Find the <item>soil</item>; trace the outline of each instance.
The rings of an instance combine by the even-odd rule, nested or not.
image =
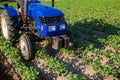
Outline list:
[[[86,80],[118,80],[120,79],[110,76],[106,77],[102,77],[99,73],[95,72],[90,66],[89,64],[83,64],[81,59],[76,57],[70,57],[69,55],[63,54],[58,51],[54,51],[49,47],[51,46],[46,46],[44,42],[42,43],[36,43],[39,44],[36,49],[40,49],[39,48],[42,47],[46,48],[48,54],[54,57],[56,57],[68,66],[66,68],[70,71],[76,74],[83,75],[88,79]],[[27,66],[31,66],[38,70],[40,72],[39,77],[40,75],[41,80],[67,80],[70,75],[62,76],[56,75],[54,71],[48,66],[47,67],[46,61],[42,59],[37,58],[28,63],[26,63]],[[10,65],[0,51],[0,75],[1,73],[0,77],[0,80],[21,80],[20,76],[16,73],[14,67],[13,67]],[[106,47],[105,45],[104,50],[109,51],[113,53],[115,53],[117,52],[113,49],[107,46]],[[87,53],[87,57],[88,55],[91,58],[95,58],[93,59],[99,58],[95,56],[95,55],[91,53]],[[109,59],[105,58],[102,59],[102,64],[107,64],[105,63],[109,62]],[[84,40],[87,36],[88,35],[84,35],[80,37],[77,37],[82,40]],[[102,32],[98,32],[96,31],[93,33],[98,34],[103,34]],[[79,53],[81,50],[81,49],[80,47],[78,51],[75,51]],[[120,50],[117,51],[120,53]],[[40,44],[40,47],[39,46]]]
[[[16,73],[14,67],[13,69],[12,65],[9,64],[1,52],[0,53],[0,80],[21,80],[20,76]]]
[[[66,68],[70,71],[76,74],[85,76],[87,79],[88,80],[119,80],[118,78],[110,76],[106,77],[104,77],[100,74],[95,71],[91,68],[91,65],[87,64],[83,64],[82,60],[80,58],[76,57],[70,57],[69,55],[62,53],[58,51],[54,51],[48,46],[46,47],[47,53],[51,56],[56,57],[60,60],[65,64],[66,64]],[[26,63],[26,65],[31,66],[32,66],[37,69],[40,73],[40,78],[42,78],[42,80],[67,80],[70,76],[71,75],[60,76],[55,74],[55,72],[48,66],[47,65],[45,60],[44,59],[36,58],[34,60],[28,63]],[[97,57],[93,54],[92,53],[88,53],[87,56],[90,56],[88,57],[96,59],[99,57]],[[105,63],[109,62],[109,59],[105,58],[102,58],[102,64],[107,64]],[[43,43],[45,43],[44,42],[40,43],[36,43],[40,45],[37,46],[43,47],[42,44]],[[45,48],[45,45],[44,46]],[[39,47],[38,48],[39,50]]]
[[[0,52],[0,80],[22,80],[22,77],[21,79],[20,75],[17,74],[14,67],[12,67],[14,66],[10,64],[1,51]],[[0,29],[1,29],[1,23],[0,25]],[[0,30],[0,35],[1,35],[1,31]],[[0,20],[0,22],[1,22],[1,21]]]
[[[50,67],[46,65],[46,61],[42,59],[37,58],[32,61],[28,63],[26,63],[26,65],[31,66],[38,70],[40,74],[39,73],[39,77],[42,79],[40,80],[67,80],[68,77],[69,79],[69,75],[65,76],[60,76],[56,74],[55,73]]]

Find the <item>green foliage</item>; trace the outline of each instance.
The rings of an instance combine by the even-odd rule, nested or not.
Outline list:
[[[17,5],[16,2],[8,2],[2,1],[4,2],[0,2],[0,6],[1,6],[5,3],[8,3],[8,6],[12,6],[16,9],[17,9]]]
[[[19,51],[15,48],[11,46],[13,45],[8,41],[4,41],[2,37],[0,37],[0,47],[1,51],[5,52],[5,55],[9,58],[16,61],[16,60],[19,61],[20,61]]]
[[[63,75],[69,72],[66,70],[66,65],[56,58],[51,57],[46,53],[45,49],[42,49],[38,51],[37,50],[36,57],[41,58],[46,60],[47,65],[51,67],[55,72],[55,73],[59,75]]]
[[[23,79],[26,80],[38,80],[39,78],[37,75],[40,73],[37,71],[35,71],[37,70],[32,67],[26,67],[23,63],[16,61],[13,63],[16,69],[18,74],[22,74],[23,75]]]
[[[117,76],[118,74],[118,70],[114,67],[112,67],[108,65],[102,65],[102,69],[101,70],[103,71],[100,71],[103,76],[110,76],[108,75]]]
[[[96,71],[100,73],[104,76],[111,75],[116,76],[117,73],[116,68],[112,67],[108,65],[102,65],[100,61],[99,60],[95,60],[91,61],[91,60],[86,54],[86,53],[91,52],[95,54],[97,56],[103,56],[108,58],[118,66],[120,66],[120,55],[116,53],[113,55],[113,53],[111,52],[101,50],[100,47],[108,46],[111,47],[116,50],[116,52],[120,49],[120,8],[120,4],[119,6],[120,1],[118,0],[95,0],[57,0],[55,2],[55,7],[59,8],[61,10],[65,13],[65,18],[69,24],[73,34],[76,38],[75,41],[75,46],[78,48],[82,48],[82,53],[80,53],[81,58],[84,63],[86,63],[91,64],[92,68]],[[49,66],[56,71],[57,74],[64,74],[66,70],[64,71],[65,66],[62,62],[55,58],[50,57],[45,51],[43,48],[42,50],[39,50],[36,54],[37,59],[38,57],[46,60]],[[7,57],[12,59],[13,62],[15,60],[20,61],[19,52],[17,49],[10,47],[12,46],[11,43],[7,42],[3,42],[5,41],[0,37],[0,49],[4,52]],[[65,53],[71,56],[76,56],[74,49],[61,49],[61,52]],[[75,74],[69,79],[72,80],[81,80],[81,79],[77,77],[79,76]],[[17,7],[15,2],[8,4],[16,7],[15,8]],[[51,1],[44,1],[44,3],[51,5]],[[86,36],[83,40],[80,39],[83,34]],[[100,48],[98,49],[93,48],[96,46]],[[18,70],[18,72],[22,73],[22,70]],[[21,67],[26,65],[22,65],[20,62]],[[100,32],[100,34],[95,33],[97,32]],[[59,66],[60,70],[57,69]],[[67,4],[65,3],[69,3],[69,5]],[[1,2],[0,4],[1,6]],[[49,60],[50,58],[50,62]],[[55,68],[54,66],[55,64]],[[63,67],[63,71],[62,69]]]
[[[75,57],[76,55],[75,51],[73,47],[70,47],[66,49],[64,48],[60,49],[61,52],[65,54],[67,54],[72,57]]]
[[[40,80],[38,76],[39,72],[35,69],[32,67],[28,67],[21,62],[20,59],[20,55],[18,54],[20,54],[18,50],[19,49],[17,49],[13,47],[11,42],[7,41],[3,41],[5,40],[0,36],[0,48],[3,53],[4,51],[5,56],[11,60],[15,67],[17,72],[19,75],[23,75],[24,78],[22,79],[27,80],[34,80],[39,79]]]
[[[90,64],[94,70],[98,72],[103,76],[107,76],[112,75],[113,76],[117,76],[119,72],[118,72],[117,68],[107,65],[102,65],[100,61],[99,60],[95,60],[90,63]]]
[[[102,51],[99,49],[94,49],[92,52],[98,56],[102,55]]]
[[[81,54],[81,58],[83,63],[89,63],[91,61],[89,57],[84,54]]]
[[[115,50],[119,50],[120,48],[120,36],[118,35],[110,35],[107,39],[106,44],[115,49]]]
[[[83,52],[84,53],[91,52],[94,46],[93,44],[88,44],[85,48]]]
[[[100,72],[101,68],[101,62],[99,60],[95,60],[90,63],[90,64],[94,70]]]
[[[118,14],[120,11],[119,9],[120,7],[119,3],[120,1],[116,0],[112,1],[106,0],[101,1],[101,0],[75,0],[76,1],[71,0],[67,1],[69,0],[59,0],[61,1],[56,1],[55,6],[56,7],[63,11],[65,14],[66,20],[67,20],[69,24],[75,24],[77,22],[81,23],[77,25],[80,26],[90,27],[95,30],[95,29],[98,30],[103,30],[107,26],[103,24],[102,25],[102,21],[97,22],[98,21],[96,20],[95,20],[96,22],[92,22],[91,21],[91,19],[101,19],[105,21],[104,22],[107,22],[108,24],[112,24],[116,26],[119,26],[120,28],[120,25],[115,23],[114,19],[115,20],[117,18],[119,19],[120,18],[120,14]],[[65,3],[69,3],[69,5],[67,4]],[[108,26],[107,29],[109,28]],[[111,31],[113,30],[112,28]],[[90,21],[91,23],[89,23]]]
[[[68,71],[66,69],[66,65],[57,59],[52,57],[50,57],[48,61],[47,60],[47,64],[59,75],[62,75],[68,73]]]
[[[114,54],[116,55],[112,55],[110,58],[114,63],[120,66],[120,54]]]
[[[47,55],[45,49],[40,49],[42,50],[38,50],[36,54],[36,57],[39,58],[44,59],[48,59],[49,57],[49,55]]]
[[[72,74],[70,78],[67,79],[70,80],[85,80],[87,79],[83,76],[79,76],[78,74],[73,74],[73,76]]]
[[[95,49],[95,48],[91,51],[98,56],[103,56],[110,59],[112,61],[119,66],[120,64],[120,54],[116,54],[118,53],[114,54],[107,51],[99,50],[101,49]]]

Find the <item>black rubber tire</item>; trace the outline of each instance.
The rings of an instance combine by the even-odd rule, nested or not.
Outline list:
[[[21,56],[23,60],[28,61],[32,61],[30,60],[34,59],[35,55],[33,49],[31,41],[28,35],[27,34],[23,34],[20,38],[20,42],[19,43],[21,52]],[[25,51],[26,53],[25,54],[27,55],[23,55],[22,52],[21,48],[22,50],[21,46],[22,48],[21,44],[22,45],[21,41],[23,41],[25,45],[24,44]]]
[[[13,16],[11,16],[5,11],[4,10],[1,14],[1,25],[2,36],[6,39],[4,40],[8,40],[12,42],[13,43],[15,43],[17,39],[18,34],[19,33],[15,31],[17,27],[16,20],[17,22],[17,17]],[[9,36],[7,37],[4,36],[5,32],[3,29],[3,26],[2,25],[5,25],[2,23],[6,22],[5,23],[7,28],[8,34],[5,34]],[[3,19],[5,21],[3,22],[2,21]]]

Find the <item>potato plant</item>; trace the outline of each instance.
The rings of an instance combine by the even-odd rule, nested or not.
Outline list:
[[[36,55],[37,54],[36,56],[39,58],[45,59],[48,66],[49,66],[54,70],[56,74],[61,75],[66,74],[68,72],[65,66],[66,66],[66,65],[56,58],[54,58],[48,55],[44,49],[37,51]]]
[[[72,74],[70,78],[67,79],[70,80],[85,80],[87,79],[83,76],[79,76],[78,74]]]
[[[46,53],[45,49],[42,49],[38,51],[37,51],[36,55],[37,53],[36,57],[39,58],[45,59],[46,62],[49,67],[54,70],[54,72],[58,75],[63,75],[70,74],[71,76],[70,77],[68,80],[75,80],[73,79],[80,80],[85,80],[87,79],[83,76],[80,76],[76,74],[77,75],[74,74],[71,75],[71,70],[70,72],[66,67],[66,66],[63,62],[59,60],[55,57],[55,58],[51,56],[50,56]]]
[[[118,71],[117,68],[107,65],[102,65],[100,61],[99,60],[95,60],[90,63],[93,69],[98,72],[103,76],[110,76],[108,75],[117,76],[118,75]]]
[[[38,80],[36,79],[40,80],[40,78],[38,76],[39,72],[35,69],[32,67],[28,67],[23,63],[21,61],[18,49],[14,48],[10,42],[9,41],[5,41],[0,35],[0,50],[3,52],[6,57],[10,59],[12,63],[16,70],[16,71],[18,74],[23,76],[23,80],[36,80],[34,79]]]
[[[61,49],[61,53],[63,53],[69,55],[71,56],[69,57],[78,57],[83,60],[81,61],[85,64],[90,65],[93,69],[94,70],[99,73],[103,76],[110,76],[108,75],[116,76],[120,74],[120,68],[119,70],[120,64],[120,54],[119,56],[120,45],[120,4],[119,6],[120,1],[118,0],[72,0],[56,0],[55,3],[55,7],[60,9],[61,10],[65,13],[65,18],[67,21],[74,37],[75,43],[75,48]],[[34,77],[38,74],[36,70],[33,70],[33,68],[27,67],[22,63],[20,62],[19,51],[15,48],[10,47],[12,46],[10,42],[4,42],[4,41],[0,36],[0,48],[5,54],[5,55],[13,61],[16,66],[17,72],[20,74],[22,74],[29,80],[29,78],[30,76],[34,76]],[[70,74],[70,71],[66,69],[66,64],[56,58],[53,57],[48,55],[44,49],[42,49],[38,51],[37,50],[36,57],[37,58],[45,59],[46,62],[49,67],[55,71],[55,73],[59,75]],[[88,53],[94,54],[96,58],[97,57],[104,58],[104,57],[109,59],[111,63],[107,63],[103,65],[100,60],[92,58],[92,59],[86,54]],[[82,76],[75,74],[71,74],[70,78],[67,80],[84,80],[84,76],[82,79]],[[41,1],[46,4],[51,5],[51,2],[49,1],[43,1],[45,0]],[[80,53],[76,53],[75,49],[79,48],[81,49]],[[16,3],[10,3],[10,5],[14,5],[17,8]],[[105,47],[107,46],[113,49],[110,49],[106,50]],[[15,59],[18,62],[14,62]],[[30,74],[32,75],[26,75],[29,74]],[[22,72],[25,71],[25,73]],[[30,78],[32,80],[33,78]],[[33,74],[30,73],[35,73]],[[1,2],[0,4],[1,6]]]
[[[72,57],[75,57],[76,55],[74,48],[75,47],[70,47],[66,49],[64,48],[63,48],[59,51],[62,51],[60,52],[66,54]]]

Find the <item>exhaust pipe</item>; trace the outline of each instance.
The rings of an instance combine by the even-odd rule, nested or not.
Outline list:
[[[54,7],[54,0],[52,0],[52,7]]]
[[[25,0],[24,5],[24,15],[27,16],[28,10],[28,0]]]

